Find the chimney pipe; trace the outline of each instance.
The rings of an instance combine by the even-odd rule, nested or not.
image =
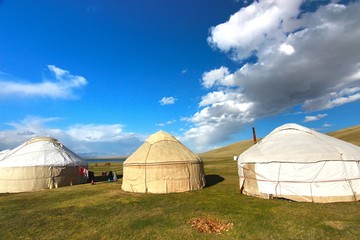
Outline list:
[[[255,145],[257,142],[256,136],[255,127],[252,127],[253,135],[253,139]]]

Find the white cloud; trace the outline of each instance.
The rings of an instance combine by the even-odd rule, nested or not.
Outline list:
[[[239,92],[223,91],[213,91],[215,92],[211,92],[206,95],[202,97],[202,101],[200,102],[199,106],[202,107],[214,104],[232,100],[236,102],[245,102],[244,96],[240,93]]]
[[[77,141],[92,142],[111,142],[119,140],[123,138],[124,136],[122,132],[122,126],[119,124],[97,125],[93,124],[90,124],[86,125],[75,125],[70,127],[66,131],[67,134]]]
[[[210,37],[208,38],[208,42],[213,46],[225,52],[232,52],[232,53],[236,59],[240,59],[245,58],[250,55],[255,51],[263,51],[266,46],[274,42],[283,41],[286,37],[286,32],[293,30],[292,23],[292,19],[299,14],[299,7],[303,0],[294,0],[290,1],[284,0],[264,0],[262,1],[255,1],[250,5],[241,9],[236,13],[230,17],[229,21],[218,25],[212,28]]]
[[[239,69],[231,73],[226,66],[205,72],[202,78],[202,83],[205,88],[214,88],[211,92],[202,97],[199,107],[199,111],[187,119],[192,125],[184,136],[200,144],[213,144],[228,138],[232,134],[238,133],[244,125],[255,119],[277,114],[296,106],[301,106],[304,111],[310,112],[333,108],[351,102],[360,100],[360,50],[359,46],[360,38],[360,1],[352,2],[347,5],[332,3],[321,6],[315,11],[304,13],[300,11],[301,0],[288,1],[284,0],[260,0],[253,3],[231,16],[229,20],[212,28],[208,41],[214,47],[229,54],[235,60],[239,60]],[[251,56],[255,56],[257,61],[253,63],[240,64]]]
[[[175,120],[171,120],[169,121],[168,121],[164,123],[161,123],[155,125],[157,126],[164,127],[165,126],[173,124],[177,121]]]
[[[69,71],[61,69],[53,65],[48,65],[48,68],[51,73],[54,74],[55,80],[44,80],[41,82],[28,82],[18,81],[3,79],[0,80],[0,96],[13,96],[15,95],[19,97],[47,97],[59,99],[65,99],[72,98],[76,97],[74,91],[83,87],[87,84],[87,80],[81,76],[72,75]]]
[[[0,130],[0,150],[13,148],[22,143],[33,137],[38,136],[46,136],[57,135],[60,131],[57,129],[44,129],[43,126],[46,123],[52,122],[58,120],[58,118],[42,118],[30,116],[19,122],[10,122],[6,124],[13,128],[9,130]]]
[[[63,83],[65,87],[70,87],[68,88],[84,86],[88,83],[84,77],[70,74],[70,72],[66,70],[61,69],[53,65],[48,65],[49,70],[53,72],[57,80],[58,80]]]
[[[252,108],[253,103],[239,102],[232,100],[229,96],[228,100],[220,102],[214,102],[207,106],[187,120],[195,125],[184,133],[186,141],[190,141],[195,142],[197,146],[201,147],[208,144],[216,144],[216,143],[228,140],[234,129],[238,129],[243,124],[252,122],[254,120],[251,115],[250,109]]]
[[[282,44],[281,44],[279,48],[279,51],[287,55],[291,55],[295,52],[294,48],[290,45],[286,43]]]
[[[305,118],[303,122],[307,122],[316,121],[321,120],[319,119],[323,118],[327,116],[327,114],[319,114],[315,116],[305,116]]]
[[[164,97],[159,101],[161,105],[170,105],[175,103],[176,99],[173,97]]]
[[[229,86],[233,85],[233,83],[232,74],[230,74],[228,68],[222,66],[222,67],[204,73],[202,77],[202,83],[205,88],[210,88],[214,86],[219,85]]]
[[[48,65],[49,70],[51,71],[55,74],[56,78],[56,79],[61,80],[62,78],[63,77],[70,74],[69,73],[67,70],[65,70],[61,69],[53,65]]]
[[[359,100],[360,100],[360,87],[349,87],[351,88],[346,88],[337,92],[332,92],[314,99],[308,100],[307,99],[303,105],[304,110],[309,111],[307,112],[314,111],[318,111],[328,109],[330,109],[341,105]]]
[[[32,138],[38,136],[49,136],[57,139],[70,149],[75,152],[82,155],[126,155],[130,154],[138,148],[144,140],[144,137],[131,132],[124,132],[121,124],[104,124],[72,125],[64,129],[51,128],[45,125],[48,123],[61,120],[58,118],[43,118],[30,116],[21,121],[8,123],[13,128],[9,130],[0,130],[0,150],[11,149]]]

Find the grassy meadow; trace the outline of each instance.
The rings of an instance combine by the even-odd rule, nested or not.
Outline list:
[[[0,239],[173,239],[328,239],[359,239],[360,231],[360,202],[323,204],[303,203],[277,199],[265,200],[239,194],[238,184],[237,165],[232,156],[237,155],[251,145],[251,141],[240,142],[224,148],[201,154],[204,160],[207,186],[202,190],[183,193],[161,194],[141,194],[122,192],[121,187],[121,178],[116,182],[109,183],[101,179],[101,171],[116,170],[118,177],[122,175],[122,163],[111,163],[111,167],[104,163],[90,164],[89,168],[94,171],[97,178],[95,185],[86,184],[28,193],[8,194],[0,194]],[[233,223],[232,229],[218,234],[203,233],[199,232],[189,224],[190,219],[197,218],[215,219],[227,223]],[[350,132],[352,138],[359,139],[353,136]]]

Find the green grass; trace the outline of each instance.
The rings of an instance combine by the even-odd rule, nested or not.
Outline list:
[[[360,232],[360,203],[356,202],[351,203],[319,204],[290,202],[285,200],[267,200],[241,195],[238,190],[238,178],[236,168],[236,162],[232,160],[213,160],[205,159],[205,168],[208,186],[202,190],[184,193],[162,194],[139,194],[123,192],[121,188],[121,181],[109,183],[105,182],[98,182],[94,185],[88,184],[29,193],[9,194],[0,194],[0,239],[220,239],[358,239]],[[187,222],[194,217],[206,217],[234,223],[233,229],[220,235],[216,235],[196,232]]]
[[[202,154],[205,164],[207,187],[202,190],[191,192],[167,194],[139,194],[123,192],[121,188],[121,178],[116,182],[99,181],[95,185],[87,184],[29,193],[7,194],[0,194],[0,239],[170,239],[174,240],[179,239],[359,239],[360,231],[360,202],[321,204],[290,202],[286,200],[273,199],[267,200],[241,195],[238,188],[238,179],[236,162],[232,160],[232,155],[237,155],[246,148],[249,143],[238,143],[224,149]],[[234,224],[233,230],[217,235],[196,232],[188,223],[193,217],[202,217],[213,218]],[[101,176],[101,171],[115,170],[120,177],[122,173],[122,164],[112,162],[110,167],[100,163],[96,166],[90,163],[90,170],[94,171],[96,176]]]

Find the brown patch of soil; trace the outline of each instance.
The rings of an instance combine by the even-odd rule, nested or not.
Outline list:
[[[228,231],[233,228],[233,223],[226,223],[222,221],[211,218],[192,218],[188,223],[200,232],[205,233],[221,234],[221,232],[226,231]]]

